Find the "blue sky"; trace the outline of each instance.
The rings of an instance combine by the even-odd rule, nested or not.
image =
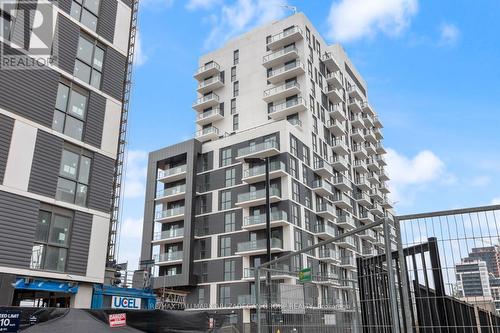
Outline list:
[[[292,12],[278,5],[285,4],[296,7],[307,15],[328,42],[341,42],[354,63],[368,83],[369,99],[384,123],[384,144],[388,149],[388,171],[397,213],[401,214],[500,203],[500,41],[499,0],[468,1],[462,0],[232,0],[142,0],[139,17],[140,47],[136,60],[129,132],[129,150],[120,244],[120,259],[134,267],[139,259],[144,199],[144,182],[148,152],[193,137],[195,112],[190,107],[195,97],[196,82],[192,77],[199,55],[223,45],[226,40],[269,20],[288,15]]]

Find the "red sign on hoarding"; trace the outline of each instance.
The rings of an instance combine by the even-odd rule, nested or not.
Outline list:
[[[109,317],[109,323],[110,327],[121,327],[126,326],[126,314],[124,313],[118,313],[116,314],[110,314]]]

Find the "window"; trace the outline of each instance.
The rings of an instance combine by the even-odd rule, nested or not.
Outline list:
[[[201,265],[201,282],[204,283],[208,282],[208,263],[206,262],[202,262]]]
[[[291,154],[295,156],[297,156],[297,147],[298,143],[297,138],[296,138],[292,135],[290,135],[290,140]]]
[[[205,288],[200,287],[198,290],[198,304],[204,304],[206,303],[205,298]]]
[[[221,285],[219,288],[219,304],[224,305],[230,305],[231,301],[230,300],[230,286],[225,286]]]
[[[67,202],[76,204],[82,206],[86,206],[91,163],[91,159],[89,156],[85,156],[82,150],[78,152],[63,149],[60,167],[58,183],[57,184],[56,199]]]
[[[313,132],[312,137],[312,143],[313,151],[316,152],[317,152],[317,138],[315,134]]]
[[[236,172],[235,168],[225,169],[225,187],[230,187],[236,185]]]
[[[100,90],[101,79],[105,52],[103,48],[99,47],[95,41],[92,41],[82,36],[80,36],[74,71],[74,75],[79,79]]]
[[[308,165],[310,165],[310,151],[309,147],[305,146],[303,146],[303,161]]]
[[[236,97],[239,95],[239,81],[235,81],[233,84],[233,96]]]
[[[235,131],[239,129],[239,115],[235,114],[237,115],[233,115],[233,131]]]
[[[199,199],[200,214],[204,214],[209,212],[207,200],[207,196],[200,196]]]
[[[235,50],[233,53],[233,65],[235,65],[239,64],[239,50]]]
[[[171,266],[167,268],[166,273],[167,276],[171,276],[175,275],[182,274],[182,271],[181,266]]]
[[[292,183],[292,199],[297,202],[299,202],[300,201],[299,186],[298,182],[294,180]]]
[[[71,8],[71,16],[75,18],[75,19],[79,21],[90,29],[95,32],[97,29],[97,25],[99,6],[100,0],[73,0]]]
[[[230,108],[231,106],[230,112],[231,114],[235,114],[236,112],[236,100],[234,97],[232,100],[231,98],[231,103]]]
[[[237,73],[236,75],[237,71],[236,73],[236,68],[235,66],[231,68],[231,82],[237,81],[236,80],[237,76],[236,78]]]
[[[229,190],[227,191],[222,191],[220,192],[221,196],[221,210],[226,210],[231,208],[231,191]]]
[[[314,115],[313,117],[313,132],[316,134],[318,134],[318,120]]]
[[[230,281],[235,280],[235,260],[233,259],[227,259],[225,260],[224,261],[224,274],[223,272],[224,281]]]
[[[65,134],[77,140],[82,140],[84,123],[86,112],[88,95],[75,86],[59,83],[53,120],[52,128],[57,131]]]
[[[310,219],[310,215],[308,210],[305,210],[304,221],[304,227],[307,229],[305,230],[313,231],[311,230]]]
[[[308,27],[306,27],[306,39],[308,42],[309,43],[310,43],[311,35],[310,31]]]
[[[200,246],[199,259],[206,259],[207,257],[206,239],[201,239],[200,242]]]
[[[206,171],[210,169],[209,158],[209,154],[207,153],[205,153],[201,155],[201,172]]]
[[[6,40],[10,40],[11,27],[12,23],[12,18],[10,14],[5,11],[2,11],[0,7],[0,37],[1,37]]]
[[[302,237],[300,230],[296,229],[294,229],[295,249],[296,251],[300,251],[302,248]]]
[[[299,207],[297,204],[293,203],[291,203],[291,222],[295,225],[300,225],[300,212]]]
[[[221,149],[221,166],[226,166],[231,164],[232,162],[232,152],[231,147],[227,147],[229,148],[225,148]]]
[[[311,86],[311,94],[314,96],[316,96],[316,88],[313,80],[310,80]]]
[[[226,212],[224,215],[224,232],[231,232],[235,231],[236,227],[235,229],[236,212]]]
[[[70,228],[72,223],[73,218],[69,212],[60,212],[58,208],[53,210],[40,210],[36,228],[35,241],[32,250],[32,254],[30,266],[31,269],[42,269],[46,270],[64,272],[66,268],[67,253],[69,245]]]
[[[231,238],[227,236],[223,237],[220,237],[220,256],[230,256],[231,254]]]
[[[298,171],[297,173],[298,164],[297,160],[294,157],[290,156],[290,173],[294,178],[298,178]]]
[[[312,194],[310,190],[306,189],[304,199],[305,197],[305,206],[310,209],[312,209]]]

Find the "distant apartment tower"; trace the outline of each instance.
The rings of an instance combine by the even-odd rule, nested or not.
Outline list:
[[[386,196],[388,192],[380,121],[368,100],[366,84],[340,45],[328,46],[306,17],[300,13],[256,29],[201,57],[200,66],[194,76],[198,83],[198,97],[192,106],[196,112],[197,138],[150,153],[149,158],[141,260],[156,259],[153,289],[169,292],[175,290],[186,295],[186,302],[204,307],[217,304],[219,313],[227,313],[230,322],[240,325],[255,322],[255,309],[251,307],[226,309],[231,304],[252,304],[255,296],[255,281],[253,268],[266,261],[265,196],[264,165],[260,162],[251,162],[247,159],[270,157],[271,238],[272,256],[276,257],[317,243],[346,231],[385,217],[391,218],[391,206]],[[380,227],[357,236],[351,236],[311,254],[303,254],[284,268],[292,270],[312,266],[314,273],[347,279],[355,278],[356,270],[355,256],[378,254],[384,246]],[[346,296],[341,289],[318,285],[317,299],[341,299]],[[274,279],[287,280],[289,276],[273,276]]]
[[[111,214],[111,203],[121,124],[124,85],[126,81],[133,0],[107,0],[11,1],[2,0],[0,4],[0,40],[2,62],[0,67],[0,235],[0,305],[48,306],[57,307],[90,307],[94,284],[103,284]],[[38,59],[33,49],[40,39],[30,18],[48,10],[53,15],[43,17],[43,25],[54,18],[54,29],[43,30],[51,42],[45,45],[56,61],[52,64],[42,63],[32,68],[3,68],[8,56],[16,56],[28,60]]]
[[[477,248],[473,248],[469,256],[471,258],[476,258],[485,262],[487,266],[489,273],[493,274],[496,277],[500,277],[500,246],[496,245],[495,246],[481,247]]]
[[[495,305],[490,284],[490,275],[488,271],[487,265],[484,261],[473,258],[464,258],[460,263],[455,265],[457,289],[458,296],[465,301],[491,311],[495,311]]]

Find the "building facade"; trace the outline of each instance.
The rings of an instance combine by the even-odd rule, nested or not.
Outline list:
[[[489,274],[486,262],[475,258],[464,258],[460,263],[455,265],[456,278],[457,284],[457,291],[460,298],[461,299],[469,303],[476,305],[493,312],[496,311],[495,304],[490,283],[490,277],[494,277]],[[497,292],[496,287],[495,289],[495,295]]]
[[[473,258],[484,261],[487,265],[488,271],[496,277],[500,277],[500,247],[497,245],[493,246],[473,248],[468,257]]]
[[[110,221],[111,203],[121,124],[124,85],[127,71],[132,9],[132,0],[61,0],[57,2],[35,1],[3,1],[0,12],[1,24],[0,36],[2,65],[0,69],[0,232],[3,236],[0,245],[0,305],[48,306],[59,307],[91,307],[93,284],[103,284],[104,278]],[[44,44],[54,61],[43,63],[33,50],[40,41],[33,18],[48,11],[52,14],[43,17],[43,23],[52,20],[53,29],[44,28]],[[34,68],[6,67],[7,59],[40,60]]]
[[[153,286],[156,290],[176,290],[185,294],[187,306],[216,309],[219,313],[227,313],[229,323],[243,325],[254,321],[254,309],[240,306],[254,302],[255,288],[253,268],[266,261],[265,170],[263,163],[248,159],[270,158],[271,239],[272,256],[276,257],[301,249],[378,219],[392,216],[386,183],[388,177],[384,170],[381,122],[368,100],[366,84],[339,44],[328,46],[305,16],[300,13],[256,29],[229,42],[220,49],[202,56],[194,78],[198,81],[197,98],[194,103],[197,131],[194,139],[152,152],[149,156],[142,250],[142,260],[155,259]],[[384,246],[380,228],[350,237],[314,253],[302,255],[282,266],[283,270],[297,270],[304,267],[312,267],[315,274],[342,279],[356,278],[356,256],[377,254]],[[341,289],[318,286],[317,298],[324,301],[346,297]],[[276,275],[273,279],[288,281],[290,277]]]

